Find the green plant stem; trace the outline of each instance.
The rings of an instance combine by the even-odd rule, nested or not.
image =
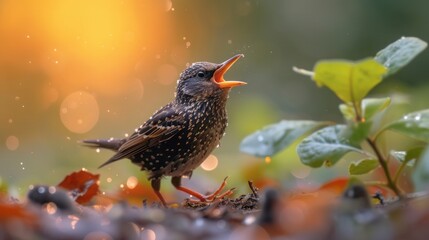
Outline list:
[[[381,153],[376,144],[375,141],[369,138],[365,139],[373,150],[376,155],[379,162],[385,174],[387,182],[387,186],[400,198],[402,198],[403,197],[401,193],[401,192],[392,178],[387,165],[387,162]]]
[[[405,167],[407,164],[409,162],[404,160],[401,164],[397,171],[396,172],[393,178],[394,183],[396,184],[398,180],[400,175],[405,168]]]
[[[355,113],[355,120],[358,122],[362,122],[361,109],[360,104],[362,103],[353,101],[353,106]]]

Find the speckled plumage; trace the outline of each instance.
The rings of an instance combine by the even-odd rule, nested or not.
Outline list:
[[[238,55],[220,64],[204,62],[194,63],[181,73],[174,100],[157,111],[128,138],[113,140],[87,140],[83,142],[93,147],[107,148],[116,151],[115,155],[99,167],[101,167],[124,158],[128,158],[135,164],[139,165],[143,171],[148,172],[153,188],[165,205],[165,201],[159,193],[160,179],[164,176],[172,176],[173,185],[181,191],[180,181],[182,176],[191,176],[193,170],[198,167],[219,144],[227,125],[227,114],[225,108],[229,91],[231,87],[245,84],[241,82],[224,87],[225,83],[230,83],[223,80],[223,73],[241,56]]]

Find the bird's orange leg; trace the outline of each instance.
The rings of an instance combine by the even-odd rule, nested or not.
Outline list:
[[[218,199],[231,195],[233,192],[234,188],[227,191],[219,195],[218,195],[223,189],[226,185],[227,182],[225,181],[229,178],[227,177],[225,177],[222,183],[217,190],[213,193],[207,196],[206,198],[210,200],[214,200],[216,198],[220,198]]]
[[[161,180],[159,179],[154,179],[156,180],[152,180],[151,183],[152,188],[157,196],[161,202],[163,206],[167,208],[167,204],[165,200],[160,192]]]
[[[233,193],[233,189],[231,189],[220,195],[218,195],[226,185],[226,177],[218,189],[213,193],[207,196],[203,196],[203,195],[191,189],[181,186],[181,177],[172,177],[172,183],[174,187],[178,190],[186,193],[193,196],[193,197],[197,198],[202,202],[210,202],[217,198],[222,198],[229,195]]]

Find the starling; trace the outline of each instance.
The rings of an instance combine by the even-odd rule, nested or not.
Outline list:
[[[116,152],[112,157],[100,166],[100,168],[121,159],[127,158],[140,167],[142,171],[147,171],[149,174],[148,178],[154,191],[165,207],[166,203],[160,192],[161,177],[172,176],[171,181],[174,187],[197,198],[203,202],[209,200],[206,196],[180,185],[182,176],[190,177],[194,169],[200,165],[219,144],[227,125],[227,114],[225,109],[229,91],[233,87],[247,84],[240,81],[225,81],[223,77],[229,68],[243,55],[239,54],[220,64],[205,62],[198,62],[194,63],[180,74],[174,100],[157,111],[129,137],[122,139],[96,140],[84,140],[83,143],[91,147],[111,149]],[[225,180],[222,185],[214,194],[218,194],[225,183]]]

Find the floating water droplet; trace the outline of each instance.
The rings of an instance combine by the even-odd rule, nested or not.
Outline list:
[[[186,42],[186,48],[189,48],[191,46],[191,42],[187,41],[189,42]]]
[[[100,148],[96,148],[96,152],[99,153],[100,153]]]
[[[417,114],[414,118],[414,120],[419,121],[421,120],[421,114]]]

